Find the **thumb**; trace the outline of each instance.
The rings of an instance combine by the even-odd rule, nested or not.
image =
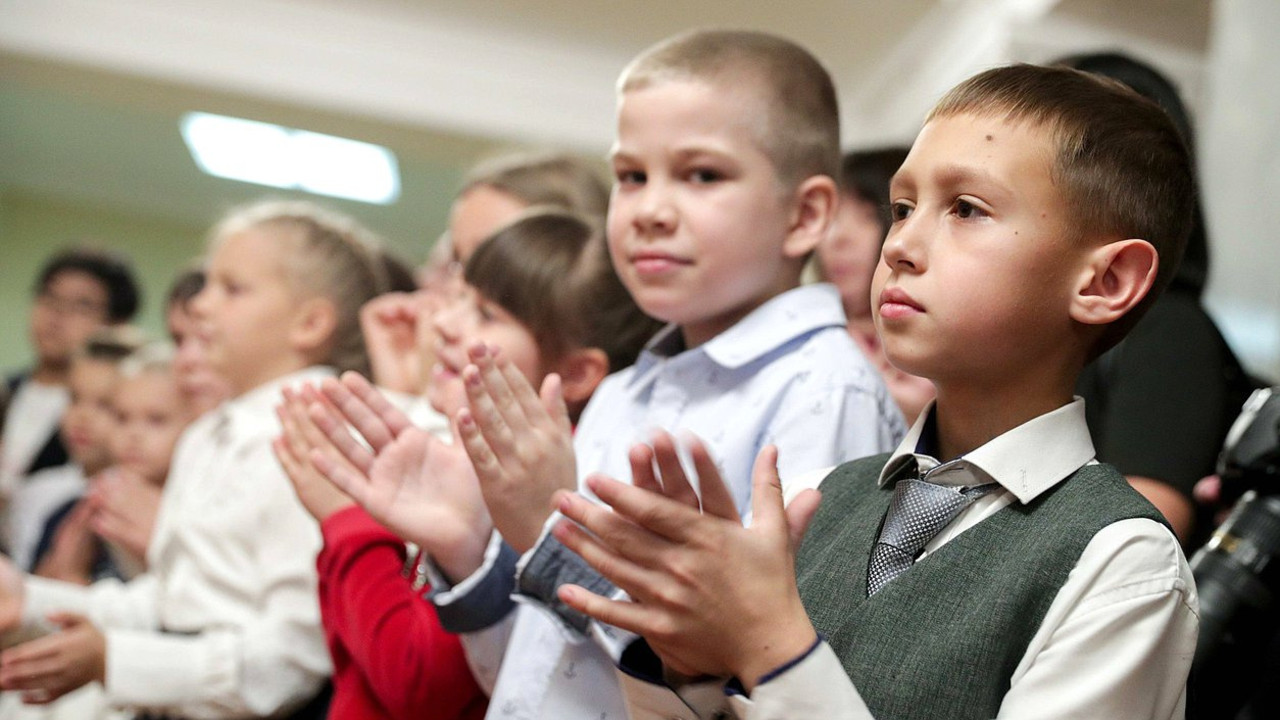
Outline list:
[[[791,548],[793,552],[798,549],[811,521],[818,510],[821,500],[821,492],[815,489],[807,489],[796,495],[786,507],[786,517]]]
[[[752,496],[752,525],[771,531],[786,531],[787,516],[784,509],[782,489],[777,469],[778,449],[771,444],[765,446],[756,457],[752,473],[753,487]]]

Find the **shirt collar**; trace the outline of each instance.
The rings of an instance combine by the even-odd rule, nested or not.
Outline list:
[[[241,395],[225,402],[213,412],[215,427],[223,427],[232,440],[268,433],[278,433],[279,429],[275,408],[281,401],[281,390],[287,386],[298,386],[304,383],[317,383],[323,379],[335,376],[335,371],[330,367],[313,366],[264,383]]]
[[[770,299],[729,328],[692,351],[727,369],[742,367],[797,338],[827,327],[844,327],[847,322],[837,288],[829,283],[817,283],[792,289]],[[662,360],[686,353],[678,325],[668,325],[648,343],[635,364],[634,382],[641,382],[653,376],[650,371]]]
[[[996,482],[1025,504],[1063,480],[1095,458],[1095,451],[1085,419],[1084,399],[1077,397],[1070,403],[1032,419],[1000,435],[961,457],[942,464],[935,458],[933,420],[934,408],[931,403],[918,419],[881,472],[878,483],[882,486],[918,469],[933,482],[951,485],[972,485]]]

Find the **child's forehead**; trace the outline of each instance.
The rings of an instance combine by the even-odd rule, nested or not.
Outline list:
[[[997,112],[985,113],[963,112],[932,117],[923,127],[905,161],[894,177],[894,182],[915,179],[923,173],[945,180],[1000,179],[1017,185],[1017,180],[1031,174],[1051,176],[1056,147],[1054,133],[1043,124]]]
[[[707,144],[748,142],[760,149],[767,149],[766,138],[771,124],[773,107],[761,89],[749,84],[736,86],[726,78],[709,79],[680,76],[655,80],[625,91],[620,95],[618,131],[611,155],[625,150],[630,136],[644,132],[660,121],[679,134],[663,134],[657,138],[664,144],[674,146],[698,137]]]

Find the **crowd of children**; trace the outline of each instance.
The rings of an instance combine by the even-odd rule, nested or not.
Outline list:
[[[12,384],[0,456],[6,558],[0,559],[0,689],[69,717],[214,718],[248,717],[617,720],[625,718],[1182,717],[1198,624],[1195,585],[1170,523],[1096,455],[1074,387],[1083,367],[1122,340],[1175,274],[1191,224],[1195,184],[1183,136],[1159,107],[1116,83],[1063,67],[1020,65],[987,70],[956,87],[928,115],[912,148],[841,159],[836,93],[827,71],[801,46],[767,33],[701,29],[645,49],[620,76],[611,192],[587,164],[563,155],[509,157],[479,165],[466,180],[415,291],[377,238],[350,219],[306,202],[263,202],[233,211],[212,229],[205,263],[177,278],[166,304],[172,346],[144,344],[124,325],[139,304],[127,263],[90,250],[58,256],[39,280],[31,322],[37,367]],[[801,282],[814,255],[830,284]]]

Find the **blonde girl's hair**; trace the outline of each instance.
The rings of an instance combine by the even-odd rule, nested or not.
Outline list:
[[[175,351],[173,344],[167,341],[151,341],[139,347],[121,360],[119,368],[122,379],[130,379],[146,373],[172,373]]]
[[[306,201],[265,201],[235,209],[215,226],[211,234],[211,244],[216,246],[231,236],[253,228],[279,230],[281,240],[290,243],[286,250],[285,273],[294,290],[328,299],[337,311],[337,323],[327,350],[327,356],[316,360],[339,371],[354,370],[368,376],[369,363],[359,320],[359,310],[366,302],[387,289],[388,284],[383,257],[383,244],[380,238],[350,217]]]
[[[609,188],[603,179],[602,172],[583,159],[563,153],[517,153],[497,157],[482,161],[472,168],[465,177],[460,195],[477,186],[487,186],[504,192],[531,206],[550,206],[572,212],[594,223],[602,222],[608,206]]]

